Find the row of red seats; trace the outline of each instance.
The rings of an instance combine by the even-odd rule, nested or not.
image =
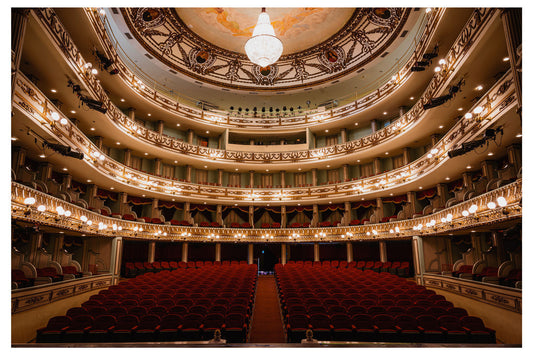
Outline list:
[[[442,315],[438,317],[427,315],[414,316],[407,314],[402,314],[394,316],[389,314],[356,314],[352,316],[344,314],[336,314],[330,317],[326,314],[315,314],[311,316],[297,315],[289,317],[287,324],[287,333],[290,342],[298,342],[304,337],[307,330],[312,329],[314,338],[322,340],[380,342],[427,343],[495,343],[495,331],[485,327],[481,318],[469,316],[458,317],[450,315]]]
[[[50,319],[46,327],[38,330],[36,341],[40,343],[74,343],[81,342],[85,343],[112,342],[154,342],[189,341],[208,340],[213,338],[215,330],[220,330],[223,338],[230,342],[245,342],[248,327],[242,314],[230,313],[226,315],[211,313],[206,315],[191,313],[184,315],[170,313],[159,316],[155,314],[149,314],[139,317],[129,314],[117,316],[105,314],[94,317],[88,314],[77,315],[73,317],[65,316],[57,316]]]
[[[205,266],[238,265],[244,265],[248,264],[247,261],[241,260],[242,261],[232,260],[225,260],[223,261],[191,261],[187,262],[167,261],[141,262],[126,262],[124,266],[122,274],[126,277],[134,277],[142,274],[146,272],[159,272],[163,270],[172,270],[190,268],[200,268]]]
[[[386,272],[397,275],[404,276],[410,276],[410,262],[406,261],[395,261],[393,262],[389,261],[385,262],[377,261],[364,261],[364,260],[348,262],[344,260],[341,261],[337,260],[311,261],[309,260],[305,261],[299,260],[297,261],[291,260],[286,263],[290,265],[294,264],[304,266],[320,266],[336,268],[354,268],[362,270],[371,270],[377,272]]]
[[[431,342],[436,339],[443,342],[495,342],[494,331],[484,327],[482,320],[476,317],[479,326],[473,330],[469,328],[444,328],[441,323],[438,327],[440,334],[435,338],[413,320],[416,317],[432,317],[439,320],[443,317],[449,317],[458,320],[469,316],[464,309],[455,307],[441,295],[437,295],[435,292],[404,278],[384,272],[376,273],[371,269],[363,270],[356,268],[333,268],[329,265],[299,265],[295,264],[275,265],[277,283],[289,341],[298,342],[305,336],[306,329],[312,329],[316,339],[323,340],[381,341],[394,341],[407,342],[416,341]],[[336,320],[343,317],[349,326],[341,326]],[[408,327],[402,322],[410,317],[412,327]],[[359,322],[363,319],[367,320],[365,327]],[[460,336],[455,333],[463,331]]]
[[[66,326],[58,328],[56,324],[57,319],[51,319],[46,327],[39,330],[37,336],[37,342],[155,341],[180,340],[190,341],[211,339],[216,329],[220,329],[228,341],[245,342],[252,309],[257,275],[257,265],[230,264],[217,266],[213,265],[200,268],[183,268],[170,271],[166,270],[156,273],[149,272],[100,291],[97,295],[93,295],[79,307],[70,308],[60,321],[70,323]],[[170,329],[164,320],[171,315],[175,326]],[[126,325],[122,320],[129,320]]]

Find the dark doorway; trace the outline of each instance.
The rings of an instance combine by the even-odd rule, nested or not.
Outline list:
[[[278,261],[278,259],[275,254],[271,251],[269,246],[262,246],[260,250],[260,254],[258,260],[258,270],[261,272],[270,273],[274,271],[274,267],[275,265]]]

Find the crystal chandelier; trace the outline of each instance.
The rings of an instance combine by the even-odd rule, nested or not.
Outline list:
[[[252,37],[245,43],[245,51],[251,62],[258,65],[263,68],[276,62],[282,54],[283,46],[280,40],[275,35],[274,29],[270,22],[270,18],[263,8],[253,32]]]

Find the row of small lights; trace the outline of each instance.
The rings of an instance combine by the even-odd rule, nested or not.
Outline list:
[[[488,202],[486,207],[493,211],[497,206],[502,208],[507,206],[507,200],[502,195],[496,199],[496,203],[492,201]],[[467,209],[464,209],[461,213],[462,217],[467,217],[476,213],[478,209],[478,205],[474,204]],[[446,216],[441,218],[441,223],[450,223],[453,219],[453,215],[449,212]],[[431,228],[436,225],[437,221],[433,219],[429,222],[425,224],[427,228]],[[423,226],[422,224],[417,224],[419,225],[413,227],[413,230],[422,230]]]
[[[491,200],[486,206],[491,210],[495,209],[498,206],[503,208],[503,207],[507,206],[507,201],[502,195],[496,199],[496,203]],[[467,217],[471,214],[475,214],[478,209],[478,205],[474,204],[461,212],[463,217]],[[58,205],[56,209],[56,213],[60,216],[71,217],[71,212]],[[441,218],[441,223],[450,223],[453,219],[453,215],[449,212],[446,216]],[[29,197],[24,200],[24,204],[28,206],[34,205],[36,201],[34,197]],[[89,226],[90,226],[94,223],[84,215],[80,216],[80,220]],[[430,222],[426,223],[426,228],[433,228],[437,222],[433,218]],[[401,229],[397,226],[389,231],[390,234],[399,234]],[[221,235],[212,233],[206,236],[209,239],[219,239]],[[98,225],[98,230],[105,230],[109,227],[101,221]],[[371,232],[367,230],[366,235],[368,236],[372,235],[376,236],[380,233],[374,229]],[[273,235],[268,233],[261,236],[261,239],[274,239]],[[46,205],[39,205],[36,209],[40,212],[46,212]],[[324,232],[319,233],[314,235],[315,238],[324,238],[328,235]],[[424,226],[421,223],[413,227],[413,230],[418,231],[422,230]],[[242,238],[246,238],[246,234],[237,233],[239,234],[234,234],[234,239]],[[167,232],[162,232],[158,230],[154,234],[157,236],[168,236]],[[291,234],[288,239],[296,239],[300,238],[300,234],[296,233]],[[123,228],[114,224],[112,226],[113,231],[121,231]],[[341,234],[341,238],[350,237],[354,236],[350,231],[345,234]],[[184,232],[180,234],[183,237],[191,237],[191,232]],[[142,232],[144,228],[136,226],[132,230],[138,232]]]

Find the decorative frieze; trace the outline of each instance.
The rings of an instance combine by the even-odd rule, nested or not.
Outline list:
[[[513,289],[491,284],[478,282],[465,279],[456,278],[426,273],[423,277],[425,286],[459,294],[462,296],[470,298],[493,305],[494,306],[514,311],[520,313],[522,312],[522,291],[519,289]]]
[[[79,295],[91,291],[109,287],[111,284],[111,275],[102,275],[98,276],[86,277],[72,281],[68,281],[64,282],[47,284],[27,289],[17,289],[12,291],[11,296],[11,314],[22,312],[30,309],[48,304],[63,299]]]

